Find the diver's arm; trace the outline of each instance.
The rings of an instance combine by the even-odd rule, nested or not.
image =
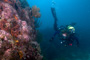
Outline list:
[[[51,41],[53,41],[55,37],[55,36],[59,34],[59,31],[56,31],[53,36],[50,40]]]

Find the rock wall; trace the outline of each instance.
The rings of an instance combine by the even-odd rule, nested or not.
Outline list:
[[[26,1],[27,0],[0,0],[0,60],[42,60],[42,56],[40,54],[40,49],[39,44],[35,41],[36,35],[35,27],[34,24],[34,20],[32,14],[32,9],[31,9]]]

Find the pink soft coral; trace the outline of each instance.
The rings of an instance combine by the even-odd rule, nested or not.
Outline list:
[[[11,54],[11,49],[7,49],[4,54],[3,57],[4,58],[8,60],[10,60]]]
[[[26,21],[22,21],[22,32],[28,34],[29,32],[29,31]]]

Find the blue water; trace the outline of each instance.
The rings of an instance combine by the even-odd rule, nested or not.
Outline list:
[[[45,60],[90,60],[90,0],[27,0],[30,6],[31,7],[35,5],[40,8],[41,18],[38,19],[42,22],[42,23],[39,29],[40,31],[43,35],[43,40],[40,45],[41,45],[41,48],[43,56],[47,59]],[[55,31],[54,31],[53,27],[54,21],[51,11],[52,1],[54,1],[56,3],[55,6],[57,16],[58,20],[58,27],[62,25],[66,25],[71,23],[74,22],[76,23],[75,29],[76,27],[76,31],[78,34],[79,39],[80,43],[80,47],[79,48],[73,47],[61,47],[58,40],[56,40],[52,43],[49,42],[50,37],[51,38]]]

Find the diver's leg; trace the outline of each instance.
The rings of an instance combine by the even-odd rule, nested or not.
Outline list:
[[[72,36],[70,40],[68,41],[71,43],[76,42],[77,47],[79,47],[79,42],[77,37],[76,36]]]
[[[54,7],[51,7],[51,11],[53,16],[55,20],[57,20],[56,11]]]
[[[55,8],[52,7],[51,10],[52,14],[54,18],[54,30],[57,31],[58,30],[57,23],[57,18]]]
[[[58,29],[57,25],[57,21],[55,19],[54,24],[54,30],[57,31]]]

